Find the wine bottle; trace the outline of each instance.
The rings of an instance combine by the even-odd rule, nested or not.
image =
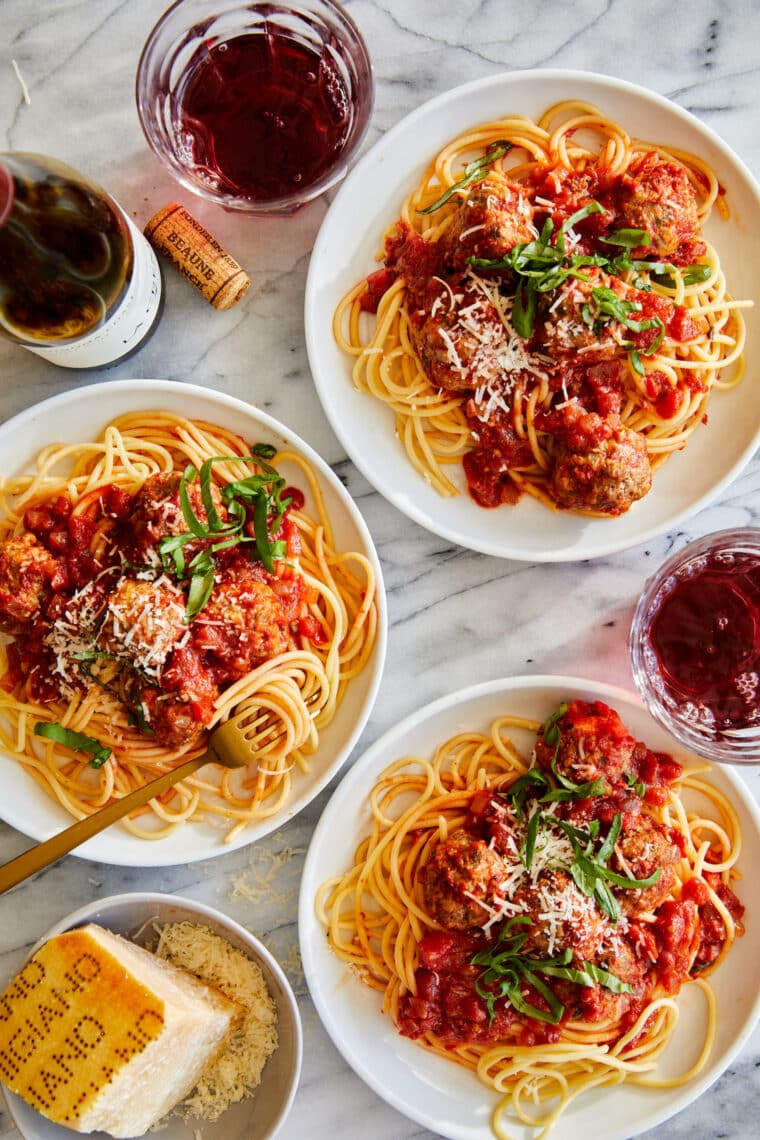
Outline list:
[[[138,228],[106,192],[60,161],[30,153],[0,152],[0,334],[51,362],[64,367],[81,368],[105,367],[136,351],[154,329],[162,309],[163,285],[156,255]]]

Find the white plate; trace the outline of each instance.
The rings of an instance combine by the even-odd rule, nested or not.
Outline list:
[[[653,490],[627,513],[616,519],[590,519],[550,510],[526,495],[517,506],[487,510],[476,506],[468,496],[461,466],[446,470],[462,492],[458,498],[443,498],[415,472],[395,435],[393,412],[379,401],[353,388],[350,359],[339,350],[332,337],[332,317],[339,300],[357,281],[377,267],[375,259],[385,231],[398,216],[403,199],[419,181],[429,161],[444,144],[468,128],[492,118],[517,113],[536,116],[561,100],[572,98],[593,102],[634,136],[696,152],[716,169],[732,215],[727,223],[714,214],[704,231],[718,250],[734,297],[756,298],[760,271],[760,189],[747,169],[712,130],[661,96],[613,78],[579,72],[546,70],[497,75],[455,89],[423,105],[388,132],[354,169],[335,199],[321,227],[311,259],[306,292],[305,319],[309,360],[322,406],[347,453],[375,487],[402,512],[431,531],[459,545],[501,557],[548,562],[586,559],[625,549],[671,528],[719,494],[746,464],[760,440],[760,388],[749,375],[739,390],[715,394],[709,406],[709,428],[697,430],[686,448],[656,472]],[[748,313],[747,357],[751,362],[760,350],[760,318]]]
[[[162,840],[140,840],[118,823],[74,850],[73,855],[121,866],[163,866],[187,863],[223,854],[263,837],[302,810],[334,776],[356,743],[372,709],[381,678],[386,649],[387,621],[381,568],[369,531],[352,499],[328,466],[304,441],[268,415],[235,398],[202,387],[161,380],[120,380],[88,387],[77,388],[32,407],[0,426],[0,472],[6,476],[26,471],[41,448],[52,442],[86,441],[95,438],[108,421],[121,414],[142,409],[159,409],[214,423],[239,433],[251,442],[264,442],[298,451],[317,471],[339,550],[360,551],[370,560],[377,578],[379,619],[376,645],[364,671],[352,681],[331,724],[320,733],[320,747],[310,759],[310,773],[295,778],[292,795],[282,813],[246,828],[229,844],[223,843],[224,829],[209,822],[183,826]],[[0,819],[37,840],[44,840],[72,822],[71,817],[39,788],[21,765],[5,755],[0,755],[3,789],[0,799]],[[293,474],[294,481],[310,498],[301,472]]]
[[[375,743],[344,777],[319,820],[306,857],[299,903],[300,950],[309,989],[325,1028],[351,1067],[385,1101],[420,1124],[453,1140],[494,1140],[488,1122],[496,1097],[471,1073],[432,1054],[397,1033],[390,1019],[382,1014],[380,995],[366,986],[329,949],[324,929],[315,916],[314,900],[320,884],[350,867],[356,846],[369,828],[370,815],[365,800],[378,774],[392,761],[407,755],[430,756],[435,746],[463,729],[486,731],[494,717],[511,712],[543,721],[565,698],[601,699],[617,710],[630,732],[656,750],[665,751],[688,763],[686,756],[629,693],[613,687],[569,677],[536,676],[498,680],[445,697],[411,715]],[[715,1049],[705,1070],[690,1085],[670,1090],[640,1089],[624,1085],[613,1090],[597,1090],[573,1102],[552,1132],[552,1140],[574,1140],[587,1135],[599,1140],[625,1140],[667,1119],[698,1097],[729,1065],[751,1032],[760,1011],[760,966],[757,919],[760,908],[760,878],[750,873],[740,883],[741,900],[746,906],[746,934],[735,943],[725,964],[711,976],[720,1009]],[[737,810],[745,838],[740,865],[746,870],[760,866],[760,815],[746,788],[730,769],[715,767],[709,778],[730,797]],[[662,1062],[663,1071],[673,1076],[687,1067],[704,1021],[704,1001],[697,987],[685,987],[679,998],[680,1017],[676,1036]],[[530,1140],[535,1131],[511,1125],[508,1132],[517,1140]]]

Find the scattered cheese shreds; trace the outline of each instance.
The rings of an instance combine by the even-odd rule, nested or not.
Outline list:
[[[279,870],[297,856],[305,854],[305,849],[286,847],[279,852],[271,852],[263,849],[252,856],[248,871],[231,877],[232,887],[231,898],[243,898],[254,904],[267,900],[283,904],[292,900],[298,893],[297,885],[289,892],[278,891],[273,884]]]
[[[24,80],[17,62],[15,59],[11,59],[11,64],[21,89],[23,101],[27,105],[31,105],[31,99],[28,88]]]
[[[187,922],[162,926],[156,953],[178,966],[183,967],[239,1004],[245,1011],[243,1019],[223,1053],[202,1075],[195,1089],[175,1110],[182,1116],[200,1118],[213,1123],[232,1104],[253,1093],[260,1082],[265,1063],[278,1045],[276,1008],[259,965],[206,927]]]

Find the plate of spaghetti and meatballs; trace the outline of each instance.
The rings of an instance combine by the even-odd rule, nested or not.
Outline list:
[[[425,1127],[455,1140],[564,1140],[586,1134],[605,1140],[626,1140],[680,1111],[712,1083],[743,1047],[760,1013],[760,968],[756,957],[758,888],[744,873],[760,855],[760,820],[756,804],[737,775],[682,752],[633,697],[621,689],[570,677],[538,676],[498,680],[447,696],[409,716],[373,745],[346,775],[320,819],[306,859],[299,908],[301,951],[309,988],[326,1029],[355,1071],[386,1101]]]
[[[382,493],[422,525],[463,545],[500,556],[549,561],[589,557],[632,545],[699,508],[741,470],[760,438],[760,396],[744,369],[756,335],[751,312],[757,280],[746,261],[744,242],[757,243],[760,193],[752,177],[725,145],[696,119],[659,96],[606,77],[543,71],[498,76],[454,90],[419,109],[388,133],[349,177],[321,229],[308,276],[306,316],[310,360],[322,403],[347,451]],[[729,425],[740,430],[736,448],[719,439]]]
[[[385,647],[385,612],[380,567],[366,525],[339,481],[310,448],[277,422],[232,397],[182,383],[141,380],[99,385],[58,396],[21,414],[0,428],[3,472],[0,481],[0,740],[4,782],[1,818],[40,840],[205,750],[212,730],[232,717],[251,746],[251,763],[233,772],[211,762],[78,850],[83,856],[120,864],[155,865],[180,863],[219,854],[263,836],[306,805],[345,760],[369,715],[381,674]]]

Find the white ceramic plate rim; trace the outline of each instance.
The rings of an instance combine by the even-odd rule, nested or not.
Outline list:
[[[499,74],[459,86],[428,101],[391,128],[358,163],[337,194],[321,226],[310,261],[305,300],[305,326],[308,357],[322,407],[348,455],[376,489],[413,521],[450,541],[491,555],[527,561],[571,561],[603,556],[647,541],[702,509],[739,475],[760,443],[760,407],[752,418],[757,425],[727,457],[710,485],[692,499],[677,489],[690,486],[690,474],[709,461],[710,450],[695,435],[686,450],[656,472],[654,490],[627,514],[617,519],[592,520],[551,511],[525,496],[518,506],[487,513],[472,504],[472,511],[498,516],[492,530],[477,522],[477,514],[453,513],[459,500],[441,498],[423,482],[394,438],[393,415],[378,401],[355,391],[350,380],[350,364],[332,343],[331,314],[343,293],[373,267],[372,257],[404,197],[437,149],[466,125],[449,126],[449,119],[463,104],[472,109],[467,121],[471,125],[492,116],[476,108],[522,92],[541,109],[573,95],[605,106],[605,97],[621,99],[653,120],[649,140],[668,143],[668,129],[684,130],[713,150],[721,163],[721,182],[727,173],[746,196],[754,222],[760,221],[760,187],[744,163],[713,130],[662,95],[614,77],[582,71],[547,69]],[[414,167],[395,158],[412,139],[420,140],[421,161]],[[353,233],[363,252],[352,259],[345,246]],[[448,472],[466,496],[463,476],[451,467]],[[387,439],[367,428],[370,420],[378,419]],[[735,295],[754,295],[736,287],[735,265],[730,273]],[[553,526],[562,528],[555,542],[543,541]],[[715,399],[710,404],[710,418],[717,419],[721,408]],[[712,424],[713,445],[723,425]],[[748,240],[748,226],[743,222],[741,242]],[[387,186],[391,202],[379,197]],[[680,460],[678,472],[667,473]]]
[[[623,689],[575,677],[540,675],[499,679],[455,692],[417,710],[377,740],[346,774],[320,817],[309,847],[303,872],[299,902],[299,933],[302,961],[309,990],[325,1029],[349,1065],[383,1100],[421,1125],[453,1140],[494,1140],[487,1118],[495,1100],[472,1074],[434,1056],[399,1035],[380,1009],[380,995],[366,986],[329,950],[324,929],[316,918],[314,902],[319,885],[346,869],[369,818],[365,805],[367,792],[381,770],[399,757],[415,752],[409,737],[422,731],[432,747],[446,737],[451,727],[485,729],[492,718],[506,710],[520,714],[520,701],[545,703],[545,716],[566,696],[605,701],[619,712],[625,724],[633,718],[644,730],[631,729],[649,744],[683,759],[687,754],[655,723],[637,697]],[[740,1051],[760,1014],[760,966],[755,965],[756,985],[748,984],[735,964],[731,976],[743,978],[733,995],[738,1027],[727,1044],[712,1057],[699,1077],[685,1086],[669,1090],[639,1089],[625,1085],[579,1097],[551,1132],[557,1140],[576,1140],[577,1136],[592,1135],[598,1140],[625,1140],[661,1123],[694,1101],[721,1075]],[[749,867],[760,854],[760,811],[740,778],[727,767],[714,766],[712,777],[746,813],[742,862]],[[742,880],[749,930],[731,951],[735,956],[741,946],[750,959],[757,937],[752,924],[751,875]],[[509,1125],[515,1140],[530,1140],[535,1132]],[[714,976],[725,980],[732,968],[730,960]],[[479,710],[474,722],[467,711],[472,706]],[[690,1008],[697,1019],[701,1014],[699,1003]],[[465,1105],[457,1120],[445,1115],[459,1110]],[[443,718],[447,718],[445,730],[435,727]]]
[[[57,436],[56,416],[79,409],[84,427],[66,431],[67,438],[80,438],[122,412],[159,407],[192,417],[211,419],[216,410],[244,435],[264,434],[301,454],[314,467],[328,496],[333,496],[344,517],[339,521],[354,532],[374,570],[378,586],[378,623],[376,645],[363,674],[348,689],[334,721],[324,730],[319,751],[312,757],[313,771],[294,788],[293,795],[280,813],[245,829],[230,844],[223,843],[224,831],[201,822],[180,828],[164,840],[140,840],[117,824],[96,836],[72,852],[75,856],[121,866],[169,866],[219,856],[251,843],[273,831],[302,810],[331,780],[354,748],[374,706],[383,671],[387,641],[387,613],[381,566],[370,533],[358,508],[329,466],[308,444],[276,419],[236,398],[206,387],[165,380],[136,379],[111,381],[74,389],[32,406],[0,426],[0,473],[5,473],[7,448],[19,449],[27,438],[49,425],[49,442]],[[0,818],[37,841],[45,840],[73,822],[63,808],[42,792],[20,766],[5,753],[0,753],[4,785],[0,806]],[[363,692],[350,727],[339,727],[359,692]],[[203,405],[208,409],[202,414],[198,409]],[[25,462],[34,456],[25,452]]]
[[[303,1052],[303,1034],[300,1013],[291,985],[281,966],[263,943],[248,930],[220,911],[188,897],[157,892],[134,892],[105,897],[85,904],[56,923],[39,938],[26,957],[26,962],[49,940],[64,932],[93,921],[102,913],[130,911],[141,907],[146,918],[162,907],[192,913],[194,919],[230,934],[241,944],[252,961],[259,960],[273,977],[290,1013],[294,1050],[294,1062],[287,1096],[266,1136],[271,1140],[278,1133],[295,1100],[301,1072]],[[74,1134],[68,1129],[54,1125],[4,1085],[0,1085],[9,1113],[23,1137],[37,1137],[37,1126],[68,1136]],[[201,1129],[185,1126],[187,1132],[196,1136]],[[130,932],[119,927],[116,932],[126,936]],[[106,1134],[99,1132],[94,1136],[106,1138]]]

